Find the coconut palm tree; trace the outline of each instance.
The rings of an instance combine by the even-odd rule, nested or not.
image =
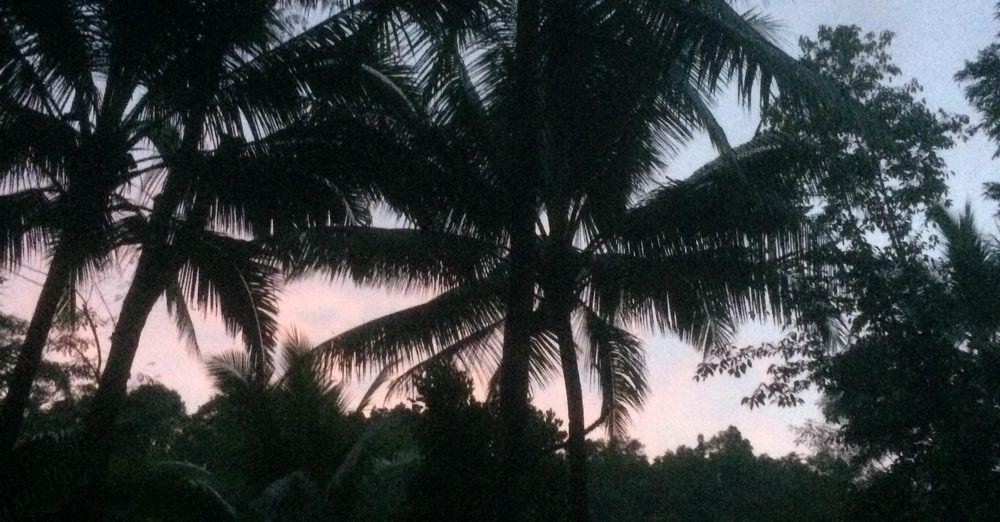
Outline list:
[[[150,127],[130,109],[133,97],[143,83],[161,72],[159,68],[178,45],[178,18],[172,4],[144,1],[136,2],[56,0],[51,2],[9,1],[0,6],[0,65],[0,203],[0,262],[6,268],[16,268],[29,253],[47,253],[49,268],[12,375],[0,419],[0,459],[7,453],[16,440],[30,388],[41,364],[43,347],[61,302],[71,301],[73,286],[90,273],[101,268],[140,207],[127,198],[131,182],[138,182],[149,155],[143,153]]]
[[[248,2],[245,6],[212,0],[174,2],[68,1],[47,3],[44,11],[29,2],[11,2],[2,7],[4,39],[2,75],[3,194],[0,199],[4,230],[0,254],[6,266],[15,266],[28,251],[51,250],[50,269],[5,401],[0,440],[7,449],[16,441],[25,399],[41,359],[41,350],[53,316],[70,282],[101,267],[108,254],[121,246],[186,241],[190,251],[215,265],[200,273],[199,300],[216,299],[231,328],[246,327],[247,336],[261,344],[259,317],[247,301],[251,279],[273,279],[270,268],[257,265],[258,276],[234,273],[237,265],[250,270],[253,246],[197,232],[207,225],[246,237],[251,222],[260,230],[274,230],[293,222],[365,218],[365,211],[348,185],[335,186],[320,177],[317,169],[362,177],[358,161],[336,157],[334,151],[318,162],[315,136],[322,133],[328,143],[348,136],[339,121],[352,119],[343,104],[311,105],[315,121],[304,125],[307,92],[323,93],[327,100],[392,98],[398,104],[403,93],[391,78],[399,70],[374,56],[361,37],[349,37],[353,14],[336,12],[300,34],[293,34],[284,5],[312,6],[313,2]],[[130,314],[119,328],[120,347],[138,339],[145,303],[169,289],[172,312],[189,331],[186,310],[178,305],[182,289],[172,284],[173,276],[162,276],[146,259],[141,264],[142,287],[151,295],[133,297],[125,308]],[[126,379],[131,356],[119,359],[107,379],[121,384]],[[172,259],[168,264],[193,268],[196,259]],[[215,292],[226,276],[230,292]],[[309,154],[289,150],[292,146],[311,147]],[[232,256],[208,255],[232,247]],[[289,178],[308,168],[309,174]]]
[[[625,433],[630,410],[640,407],[646,390],[644,352],[640,341],[628,330],[638,327],[649,332],[673,332],[704,350],[727,345],[740,322],[770,313],[788,314],[781,306],[785,287],[784,258],[803,246],[804,218],[798,184],[792,181],[804,164],[802,151],[774,137],[763,136],[734,150],[739,169],[726,158],[716,159],[685,180],[671,183],[651,192],[602,235],[587,237],[586,223],[581,217],[569,223],[577,232],[560,236],[545,231],[534,236],[535,276],[539,304],[532,317],[531,372],[538,385],[559,369],[566,387],[569,434],[566,450],[575,487],[585,488],[585,434],[603,424],[613,438]],[[412,379],[433,363],[452,362],[478,374],[494,376],[490,391],[495,391],[497,372],[502,370],[502,336],[506,320],[503,297],[510,271],[507,244],[490,242],[477,236],[420,230],[318,229],[306,232],[300,267],[305,273],[325,269],[332,277],[346,274],[360,283],[420,278],[449,288],[433,300],[353,328],[321,344],[328,363],[348,373],[377,373],[360,407],[386,384],[390,394],[412,389]],[[581,347],[603,398],[600,416],[588,426],[585,422],[578,356]],[[374,256],[373,242],[358,239],[378,234],[393,244]]]
[[[722,152],[730,150],[720,126],[712,119],[708,103],[725,83],[736,83],[741,100],[752,101],[757,84],[762,102],[771,101],[773,84],[779,85],[785,98],[822,92],[833,98],[832,90],[773,45],[765,36],[771,27],[766,18],[739,14],[724,0],[611,2],[596,0],[543,3],[533,0],[484,2],[380,2],[376,13],[421,67],[429,103],[446,118],[469,123],[468,132],[455,140],[479,140],[490,145],[492,156],[488,181],[506,198],[490,200],[489,221],[476,223],[480,230],[503,236],[510,258],[501,392],[500,400],[514,449],[528,390],[532,311],[538,306],[532,273],[535,227],[545,214],[558,230],[560,217],[578,210],[586,215],[603,205],[623,207],[623,197],[650,178],[664,150],[680,145],[697,130],[707,130]],[[581,209],[562,208],[585,190],[597,187]],[[452,223],[469,224],[469,219],[452,214]],[[510,458],[512,474],[519,465],[516,458]]]
[[[276,263],[254,238],[319,223],[362,224],[368,221],[367,196],[372,180],[365,177],[358,152],[370,156],[378,152],[345,143],[352,131],[372,128],[365,115],[386,113],[406,104],[404,93],[391,78],[401,69],[363,40],[361,31],[352,30],[353,14],[339,11],[303,32],[289,35],[282,3],[248,0],[242,8],[230,2],[194,0],[189,13],[188,36],[172,61],[164,64],[165,74],[135,103],[142,117],[163,124],[152,140],[162,159],[155,165],[162,175],[162,185],[138,234],[136,270],[113,335],[106,368],[91,410],[84,421],[83,444],[88,449],[97,483],[114,443],[108,428],[120,409],[142,329],[156,301],[165,298],[187,333],[192,332],[185,301],[219,311],[229,330],[242,332],[247,348],[262,365],[274,334],[275,293],[280,282]]]
[[[322,371],[318,354],[304,337],[293,331],[286,336],[279,354],[267,354],[264,368],[246,351],[230,351],[211,358],[207,365],[217,393],[196,415],[196,422],[215,435],[202,438],[213,446],[190,457],[228,482],[239,481],[250,487],[245,491],[255,497],[261,494],[265,486],[292,473],[303,473],[312,481],[325,480],[328,474],[346,455],[352,439],[346,413],[346,402],[341,387]]]
[[[519,414],[527,399],[534,313],[540,304],[534,267],[537,263],[536,227],[540,226],[564,243],[580,230],[566,224],[579,218],[590,235],[597,235],[627,209],[629,200],[664,164],[668,151],[679,146],[697,132],[705,129],[725,157],[733,153],[708,107],[722,85],[734,82],[743,101],[752,101],[757,83],[764,103],[770,102],[772,82],[781,85],[783,96],[794,98],[813,91],[833,99],[830,88],[777,49],[764,35],[770,26],[765,18],[737,14],[726,2],[706,0],[691,2],[566,2],[540,7],[537,2],[428,3],[424,10],[408,2],[382,2],[378,13],[391,33],[402,31],[417,38],[402,39],[420,67],[433,121],[464,126],[443,138],[454,148],[476,150],[464,156],[451,152],[436,163],[466,174],[446,178],[462,195],[440,197],[445,204],[436,228],[471,230],[504,246],[508,259],[503,368],[498,378],[505,427],[511,432],[507,446],[516,447]],[[463,211],[454,205],[464,194],[479,202]],[[518,459],[506,459],[515,475]],[[403,268],[398,277],[412,275]]]

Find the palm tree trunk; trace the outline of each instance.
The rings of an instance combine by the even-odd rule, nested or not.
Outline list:
[[[127,397],[127,387],[142,331],[153,308],[168,286],[177,276],[178,266],[175,262],[168,241],[171,220],[183,194],[183,179],[189,172],[176,170],[168,177],[160,194],[156,197],[149,223],[148,236],[143,240],[142,248],[130,286],[123,301],[118,321],[112,334],[106,366],[90,409],[84,419],[81,445],[86,461],[83,493],[89,496],[98,494],[104,482],[107,466],[115,446],[114,433],[115,423]],[[196,148],[198,142],[193,137],[184,144],[189,148]],[[203,203],[193,211],[200,216],[205,208]]]
[[[500,442],[499,450],[502,464],[501,475],[502,493],[507,497],[512,508],[508,514],[510,520],[524,520],[527,515],[519,510],[524,509],[524,499],[527,495],[526,484],[523,478],[531,460],[525,439],[529,414],[529,369],[531,334],[531,323],[534,305],[534,280],[530,257],[530,237],[527,246],[522,246],[524,239],[511,240],[510,286],[507,305],[500,380],[499,400]]]
[[[568,314],[558,320],[557,334],[567,402],[568,430],[568,438],[566,447],[568,468],[568,488],[567,492],[568,512],[568,520],[581,522],[589,519],[587,474],[586,434],[582,388],[578,366],[576,345],[573,336],[570,316]]]
[[[534,305],[533,247],[535,223],[533,177],[541,173],[540,148],[541,132],[538,90],[540,61],[537,57],[540,5],[539,0],[518,0],[515,63],[512,81],[517,106],[511,109],[507,130],[513,161],[510,172],[512,220],[511,224],[509,293],[507,297],[506,321],[500,379],[500,455],[502,464],[500,487],[508,508],[499,515],[508,520],[527,520],[527,485],[524,479],[531,460],[525,439],[528,416],[529,368],[532,317]]]
[[[106,366],[90,409],[83,421],[82,447],[87,458],[88,482],[95,486],[102,483],[107,464],[113,451],[115,423],[126,398],[128,382],[141,334],[152,309],[164,291],[173,274],[169,263],[164,261],[155,249],[146,249],[141,255],[130,287],[124,299],[118,321],[113,332]]]
[[[42,362],[45,345],[60,303],[68,289],[73,276],[73,264],[67,252],[72,251],[71,247],[62,245],[57,247],[53,256],[14,369],[9,382],[7,393],[0,416],[0,467],[5,464],[18,438],[34,380]]]

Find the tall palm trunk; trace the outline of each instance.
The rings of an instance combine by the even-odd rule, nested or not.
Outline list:
[[[524,520],[527,515],[523,512],[526,494],[525,471],[532,460],[525,440],[529,413],[529,367],[532,319],[534,304],[534,276],[531,259],[531,235],[525,240],[522,234],[512,234],[510,262],[510,286],[508,295],[499,391],[500,446],[502,490],[509,499],[509,505],[513,507],[508,513],[511,520]]]
[[[126,398],[128,382],[141,335],[151,311],[171,280],[172,272],[169,260],[160,249],[145,249],[140,256],[131,285],[123,301],[121,312],[113,333],[107,363],[90,409],[84,419],[82,445],[85,452],[91,481],[98,484],[102,481],[106,466],[114,447],[114,425]]]
[[[53,254],[51,262],[9,383],[0,419],[0,468],[5,463],[18,438],[34,380],[42,362],[45,345],[60,303],[69,288],[73,275],[74,266],[70,253],[73,248],[61,242]]]
[[[570,313],[565,313],[558,319],[557,334],[567,402],[568,430],[568,438],[566,447],[568,468],[568,488],[567,492],[568,520],[583,522],[589,519],[589,510],[587,477],[586,431],[581,380],[578,365],[576,345],[573,336]]]
[[[532,267],[535,216],[534,207],[535,193],[531,179],[540,173],[540,144],[541,132],[538,90],[539,84],[538,36],[540,19],[539,0],[518,0],[513,82],[514,106],[510,107],[508,135],[513,163],[510,167],[512,200],[511,205],[510,275],[500,380],[500,426],[501,486],[509,508],[501,514],[509,520],[523,520],[527,518],[525,470],[531,463],[525,440],[528,416],[529,366],[532,315],[534,306],[534,277]]]
[[[148,234],[142,244],[139,259],[112,335],[107,363],[91,406],[83,421],[82,447],[86,460],[85,492],[92,493],[102,485],[109,460],[114,447],[114,426],[127,394],[127,387],[142,331],[154,306],[176,275],[176,267],[168,243],[173,215],[181,199],[182,182],[174,172],[166,181],[161,193],[156,197],[149,223]]]
[[[68,212],[56,247],[12,376],[0,418],[0,466],[4,463],[18,437],[32,386],[43,358],[44,348],[61,300],[70,289],[74,274],[82,260],[80,252],[87,250],[87,242],[100,238],[100,232],[90,227],[104,219],[106,201],[102,198],[114,191],[116,180],[106,174],[105,166],[112,165],[117,157],[111,131],[107,125],[124,110],[124,103],[110,104],[106,114],[102,114],[97,130],[91,138],[89,147],[80,151],[79,159],[86,167],[76,174],[87,182],[77,183],[64,197],[72,211]],[[113,74],[108,80],[109,93],[116,84],[117,79]],[[80,127],[87,128],[87,123],[83,122]]]

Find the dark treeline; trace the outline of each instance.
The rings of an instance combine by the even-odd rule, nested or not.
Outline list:
[[[454,366],[432,365],[416,378],[411,401],[361,414],[348,409],[341,389],[325,374],[308,342],[292,335],[280,350],[281,363],[273,374],[258,375],[244,352],[228,352],[207,363],[217,394],[190,416],[177,392],[148,379],[132,388],[113,432],[118,449],[112,461],[107,519],[397,520],[491,520],[504,510],[505,497],[492,494],[498,484],[497,405],[475,400],[472,380]],[[627,439],[588,442],[588,476],[591,516],[596,520],[884,520],[905,513],[907,519],[936,519],[943,505],[911,475],[916,468],[924,480],[965,480],[962,491],[947,488],[948,500],[965,504],[960,508],[988,520],[992,506],[993,483],[974,487],[975,469],[952,470],[909,464],[873,466],[830,425],[809,425],[800,432],[811,451],[777,458],[758,454],[735,427],[650,459],[639,442]],[[93,377],[86,370],[94,341],[68,333],[51,350],[68,355],[51,364],[37,384],[26,420],[25,439],[17,451],[31,457],[30,464],[7,472],[4,484],[17,486],[18,496],[4,498],[8,516],[53,517],[59,501],[77,477],[71,446],[64,443],[78,427],[94,392]],[[532,466],[523,470],[531,486],[530,510],[549,520],[564,520],[567,473],[564,425],[550,412],[533,411],[530,422]],[[2,315],[0,379],[8,376],[24,323]],[[964,466],[997,458],[988,433],[968,431],[976,446],[942,461]],[[974,401],[970,391],[938,389],[918,394],[941,401]],[[906,422],[881,419],[882,411],[855,412],[847,426]],[[955,443],[935,442],[934,452],[956,452]],[[984,469],[983,479],[996,480],[995,470]],[[952,427],[957,434],[969,429],[967,422]]]
[[[448,365],[433,367],[418,378],[412,402],[362,415],[347,411],[340,391],[311,362],[309,348],[296,338],[283,346],[284,371],[265,380],[252,374],[242,353],[229,353],[209,363],[217,394],[190,416],[177,393],[151,380],[132,388],[115,431],[119,448],[112,465],[111,482],[117,504],[109,508],[111,518],[208,519],[212,517],[275,520],[488,520],[504,509],[505,498],[490,495],[497,480],[496,407],[475,400],[471,379]],[[850,465],[831,456],[771,458],[757,455],[735,427],[704,440],[701,436],[694,447],[681,447],[649,461],[638,441],[594,442],[588,445],[592,514],[596,520],[842,520],[856,492]],[[44,459],[10,477],[33,491],[16,512],[27,513],[32,506],[53,505],[74,475],[58,446],[59,439],[77,426],[93,391],[87,380],[49,373],[71,384],[65,389],[40,386],[26,421],[27,441],[20,450]],[[565,520],[566,461],[562,452],[553,451],[567,439],[562,423],[550,413],[533,412],[530,441],[538,459],[527,472],[531,488],[532,511],[552,520]],[[4,355],[11,354],[11,330],[4,330]],[[357,461],[347,455],[362,448]],[[68,373],[73,362],[59,368]]]
[[[34,309],[23,318],[0,317],[0,519],[508,520],[990,520],[1000,511],[1000,244],[965,211],[951,209],[945,153],[977,131],[1000,141],[1000,43],[985,49],[956,74],[978,121],[937,110],[892,59],[893,33],[823,26],[791,56],[774,43],[776,20],[725,0],[0,0],[0,268],[41,287]],[[745,374],[752,364],[768,364],[767,380],[743,401],[749,406],[797,406],[808,389],[821,393],[824,422],[802,428],[808,456],[759,457],[735,428],[649,461],[626,433],[649,390],[644,337],[672,334],[706,355],[696,378]],[[281,341],[277,299],[287,283],[318,275],[376,289],[432,291],[436,297],[312,344],[293,334]],[[189,416],[176,392],[132,374],[146,322],[162,301],[190,353],[202,357],[218,394]],[[197,310],[217,316],[243,349],[214,356],[202,353],[191,314]],[[756,132],[743,144],[732,144],[712,107],[736,101],[760,114]],[[708,137],[718,156],[692,172],[678,172],[675,155],[700,134]],[[784,338],[761,346],[735,347],[741,326],[762,319],[785,327]],[[123,296],[95,311],[94,287],[116,267],[128,274]],[[566,419],[536,410],[530,399],[551,384],[566,392]],[[345,387],[366,377],[371,386],[356,403],[346,400]],[[988,182],[977,210],[997,204],[1000,185]],[[412,400],[391,410],[368,407],[382,395]],[[601,406],[586,412],[583,385],[589,376]],[[393,226],[374,225],[376,208],[396,218]],[[471,377],[482,383],[483,400],[474,398]]]

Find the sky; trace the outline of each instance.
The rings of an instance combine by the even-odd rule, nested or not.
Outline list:
[[[892,53],[905,78],[916,78],[923,86],[929,106],[976,117],[952,76],[1000,31],[1000,24],[993,17],[994,0],[746,0],[737,3],[741,9],[755,8],[776,18],[782,25],[779,45],[796,55],[798,37],[815,35],[819,25],[856,24],[866,31],[891,30],[897,34]],[[769,406],[751,411],[739,402],[763,378],[764,363],[739,380],[722,376],[697,383],[692,378],[702,355],[677,339],[669,336],[645,336],[650,393],[642,411],[634,416],[631,435],[643,443],[650,458],[682,444],[693,445],[699,433],[709,436],[734,424],[759,452],[777,455],[808,449],[796,446],[793,427],[821,417],[813,394],[804,406],[788,409]],[[293,327],[317,342],[371,319],[421,302],[433,296],[425,293],[393,294],[315,278],[294,283],[281,295],[280,322],[286,329]],[[143,374],[177,390],[191,412],[214,393],[200,359],[186,352],[161,302],[148,320],[133,370],[133,383]],[[994,205],[980,201],[983,182],[996,179],[997,165],[992,157],[995,146],[979,135],[944,154],[952,173],[949,198],[959,204],[971,199],[981,225],[993,230]],[[15,274],[1,274],[8,280],[0,286],[0,311],[29,318],[43,277],[44,260],[39,260]],[[125,261],[81,293],[92,296],[91,305],[104,310],[96,291],[100,290],[113,314],[117,313],[133,269]],[[239,347],[214,316],[194,314],[203,357]],[[717,113],[733,144],[749,139],[756,125],[756,115],[733,103],[720,103]],[[673,161],[665,174],[680,179],[714,156],[707,139],[699,138]],[[781,332],[774,325],[758,324],[745,326],[737,342],[741,345],[777,340]],[[563,415],[565,399],[558,381],[535,394],[536,405]],[[586,405],[589,421],[599,410],[598,397],[588,389]],[[355,383],[348,389],[356,401],[364,393],[364,386]]]

